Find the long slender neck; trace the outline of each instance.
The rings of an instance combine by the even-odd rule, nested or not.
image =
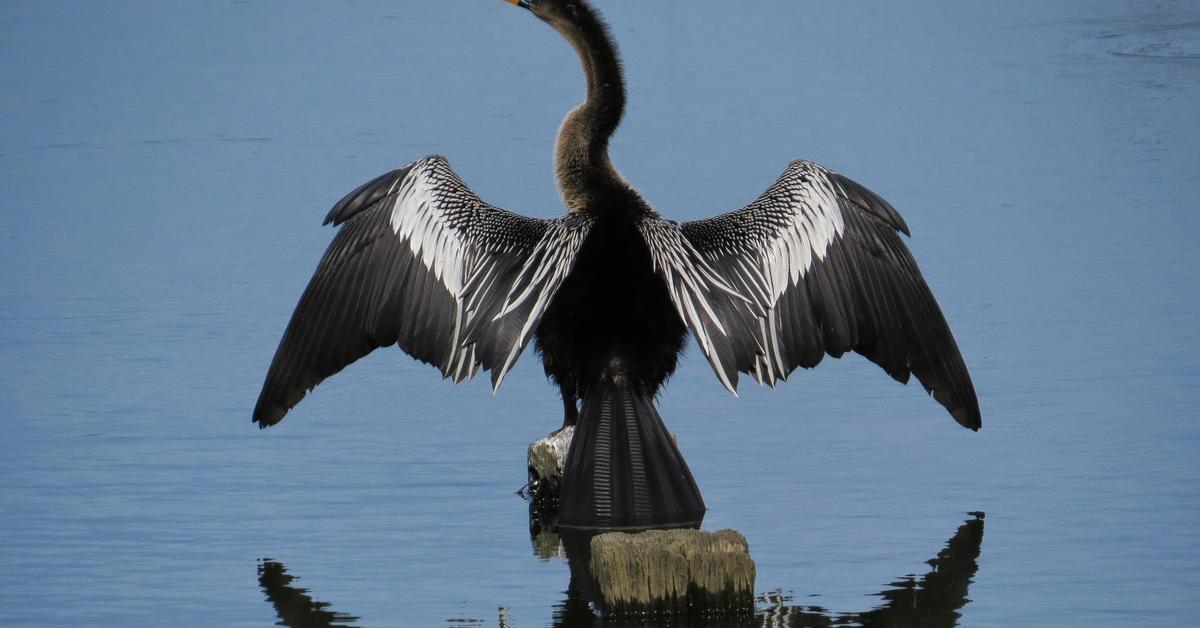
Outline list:
[[[578,1],[578,20],[557,28],[579,55],[587,81],[586,101],[567,114],[558,135],[555,165],[560,190],[569,210],[576,211],[595,206],[596,196],[615,187],[627,187],[612,165],[608,155],[608,140],[621,122],[625,101],[624,82],[615,46],[604,25],[587,5]]]

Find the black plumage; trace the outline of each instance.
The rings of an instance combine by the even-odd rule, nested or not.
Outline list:
[[[561,525],[613,527],[692,524],[703,516],[705,503],[654,405],[654,397],[674,370],[690,329],[721,383],[735,391],[740,371],[772,387],[799,367],[814,367],[825,356],[858,351],[903,383],[913,374],[966,428],[979,429],[980,415],[972,383],[942,314],[898,234],[909,230],[892,205],[856,182],[808,161],[795,161],[765,193],[745,208],[706,220],[681,224],[661,218],[615,170],[606,152],[609,138],[619,124],[626,97],[614,43],[593,9],[583,0],[529,0],[516,2],[559,31],[578,53],[587,77],[587,99],[564,119],[556,149],[556,173],[569,214],[553,221],[525,218],[479,200],[440,156],[427,157],[365,183],[336,204],[325,220],[340,228],[299,302],[270,367],[253,417],[262,427],[276,423],[316,384],[376,348],[395,344],[457,382],[489,369],[495,388],[532,338],[548,375],[559,387],[564,403],[564,426],[578,424],[563,480]]]

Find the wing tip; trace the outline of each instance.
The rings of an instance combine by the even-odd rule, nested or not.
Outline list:
[[[974,432],[978,432],[982,427],[982,420],[980,411],[976,400],[972,398],[965,404],[952,405],[943,403],[955,421],[963,427],[969,429]]]
[[[259,429],[265,429],[278,423],[287,412],[287,410],[273,404],[270,408],[266,409],[260,407],[256,407],[251,417],[251,422],[259,427]]]
[[[944,407],[954,420],[963,427],[976,432],[983,426],[977,396],[968,378],[965,387],[931,387],[918,373],[918,379],[931,397]]]
[[[288,413],[294,407],[306,396],[308,390],[302,389],[289,395],[275,395],[269,394],[269,387],[264,387],[252,413],[251,422],[258,425],[261,430],[270,427],[280,422]]]

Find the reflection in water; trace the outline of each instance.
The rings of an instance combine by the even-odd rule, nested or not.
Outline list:
[[[800,627],[849,626],[927,627],[938,628],[955,626],[961,615],[958,611],[969,602],[968,589],[977,570],[984,528],[984,512],[975,512],[957,531],[936,557],[928,561],[931,570],[922,576],[906,576],[890,584],[888,588],[877,594],[883,604],[870,610],[854,613],[835,613],[816,605],[789,605],[792,599],[777,592],[763,595],[754,617],[679,618],[679,625],[703,625],[711,628],[729,626]],[[590,603],[586,567],[586,550],[590,536],[564,534],[559,546],[559,533],[550,526],[538,525],[531,529],[539,556],[546,556],[545,550],[552,545],[567,555],[572,574],[565,600],[554,609],[553,625],[558,627],[617,625],[621,622],[607,622],[595,613]],[[264,558],[259,565],[259,583],[280,619],[278,625],[313,628],[351,625],[358,617],[328,610],[330,604],[314,600],[305,589],[292,586],[294,579],[280,563]],[[499,619],[500,628],[509,626],[506,610],[501,608]],[[451,623],[483,623],[479,620],[450,620]]]
[[[928,562],[932,569],[922,577],[907,576],[890,584],[889,588],[877,594],[884,602],[874,609],[855,613],[836,613],[815,605],[790,605],[790,598],[777,592],[761,596],[759,607],[752,621],[747,617],[725,617],[708,619],[690,618],[689,626],[699,624],[712,627],[754,625],[780,627],[823,626],[904,626],[943,627],[955,626],[960,616],[959,610],[968,603],[968,588],[977,569],[983,534],[984,513],[977,512],[959,527],[944,549]],[[592,597],[586,567],[587,539],[575,539],[565,534],[563,547],[570,563],[572,577],[564,600],[554,611],[554,626],[603,625],[607,623],[595,613],[589,601]],[[549,527],[530,529],[543,539],[534,538],[535,551],[542,557],[552,535],[556,547],[559,535]]]
[[[927,562],[932,569],[918,579],[913,576],[907,576],[893,583],[878,595],[885,603],[875,609],[858,613],[831,613],[820,606],[787,606],[787,598],[777,595],[766,595],[763,600],[772,606],[761,611],[761,626],[905,626],[944,627],[955,626],[960,616],[959,610],[969,602],[967,595],[969,586],[977,569],[983,533],[984,513],[976,511],[957,531],[937,557]]]
[[[315,628],[345,626],[350,626],[358,617],[328,610],[330,603],[313,600],[306,589],[291,586],[296,577],[289,574],[281,563],[268,559],[263,559],[258,566],[259,583],[267,598],[274,606],[279,619],[277,625],[296,627]]]
[[[529,501],[529,532],[534,554],[543,561],[548,561],[554,558],[565,558],[566,554],[558,531],[557,512],[557,497],[555,491],[541,491],[533,488],[527,492],[522,488],[521,496]],[[529,486],[533,485],[532,478]]]
[[[258,569],[259,583],[267,598],[274,606],[279,620],[276,625],[287,626],[295,628],[337,628],[354,626],[359,617],[329,610],[330,603],[315,600],[307,594],[309,590],[291,586],[296,577],[288,574],[284,564],[265,557],[260,561]],[[447,620],[448,625],[455,626],[485,625],[485,621],[480,619],[460,618],[452,618]],[[507,609],[502,607],[499,611],[498,628],[511,628]]]

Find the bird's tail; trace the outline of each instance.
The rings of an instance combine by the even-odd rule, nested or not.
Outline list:
[[[699,524],[705,512],[703,500],[688,467],[654,406],[651,396],[624,385],[610,382],[593,386],[584,397],[573,440],[566,460],[560,492],[559,526],[582,528],[622,528],[675,527]]]

